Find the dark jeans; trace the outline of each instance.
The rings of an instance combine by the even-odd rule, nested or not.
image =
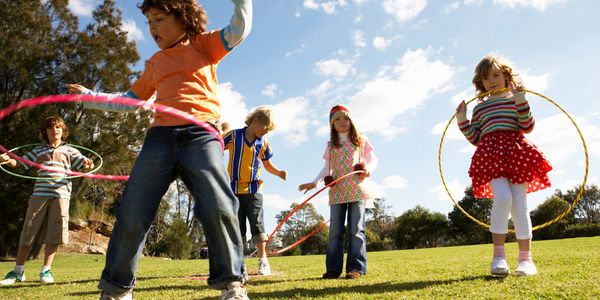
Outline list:
[[[252,194],[235,194],[239,201],[239,205],[238,216],[241,235],[243,240],[245,241],[246,231],[246,220],[247,218],[250,225],[250,231],[252,235],[252,241],[257,244],[268,240],[268,235],[264,229],[263,204],[263,199],[262,194],[258,193]]]
[[[243,263],[243,248],[237,220],[237,201],[229,185],[228,175],[224,166],[222,149],[216,138],[209,132],[197,125],[169,127],[153,127],[148,130],[143,146],[132,170],[116,213],[116,221],[108,247],[105,267],[98,287],[112,294],[125,293],[134,287],[138,260],[143,248],[147,233],[159,206],[161,199],[174,179],[179,175],[194,198],[194,213],[203,226],[209,250],[209,274],[208,283],[211,288],[222,289],[228,283],[234,281],[242,281]]]

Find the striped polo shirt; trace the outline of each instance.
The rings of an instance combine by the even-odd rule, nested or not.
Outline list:
[[[236,194],[246,194],[259,193],[261,190],[262,181],[259,177],[261,171],[260,160],[265,161],[270,159],[273,155],[266,138],[257,138],[251,143],[247,141],[245,135],[247,127],[233,130],[225,134],[223,138],[225,146],[225,149],[229,151],[228,170],[232,190]]]
[[[48,167],[59,169],[64,171],[75,170],[80,170],[84,164],[84,156],[78,150],[73,147],[63,143],[63,144],[55,148],[49,145],[42,145],[35,148],[21,157],[24,159],[29,160]],[[32,196],[51,198],[55,198],[70,199],[72,188],[71,179],[65,179],[65,173],[49,171],[36,168],[37,177],[49,177],[57,179],[39,179],[35,181],[34,190]],[[33,167],[20,162],[26,171]]]
[[[473,145],[477,145],[481,137],[490,133],[502,131],[521,131],[528,133],[532,131],[535,123],[534,119],[531,114],[529,104],[526,102],[516,106],[514,95],[509,97],[488,100],[478,103],[473,110],[473,115],[471,121],[466,120],[458,124],[459,128],[465,136]]]

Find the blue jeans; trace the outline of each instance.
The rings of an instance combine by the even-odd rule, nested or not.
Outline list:
[[[209,251],[209,274],[208,283],[211,288],[222,289],[228,283],[234,281],[242,281],[243,265],[243,249],[237,217],[237,201],[230,187],[228,175],[224,165],[222,149],[216,138],[209,132],[196,125],[169,127],[153,127],[148,130],[144,143],[128,180],[119,205],[116,210],[116,221],[108,247],[105,267],[98,287],[112,294],[123,294],[134,287],[138,260],[143,248],[147,233],[157,211],[162,197],[166,192],[171,182],[179,175],[194,198],[194,215],[202,223]]]
[[[264,227],[263,204],[263,196],[259,193],[254,193],[252,194],[235,194],[239,201],[238,217],[242,239],[245,241],[247,227],[246,226],[246,220],[247,218],[250,225],[250,230],[252,237],[252,241],[256,244],[267,241],[268,239],[268,235],[265,231]]]
[[[366,256],[365,213],[365,201],[359,201],[350,203],[330,205],[330,224],[329,239],[326,254],[326,270],[342,274],[344,250],[344,237],[346,213],[349,230],[349,246],[346,264],[346,273],[356,271],[363,275],[366,274],[367,268]]]

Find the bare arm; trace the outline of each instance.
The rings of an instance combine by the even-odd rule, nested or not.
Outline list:
[[[276,167],[270,160],[264,160],[263,163],[264,166],[267,171],[272,174],[279,177],[283,180],[285,181],[287,178],[287,173],[285,170],[281,170]]]
[[[7,154],[4,154],[0,155],[0,165],[8,164],[11,168],[15,168],[17,166],[17,162],[15,159],[9,158],[11,157]]]

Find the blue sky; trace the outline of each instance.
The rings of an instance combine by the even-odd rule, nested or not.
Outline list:
[[[600,106],[597,95],[600,84],[600,35],[599,2],[567,0],[475,0],[453,1],[396,0],[255,0],[253,29],[248,39],[223,60],[218,70],[224,119],[240,128],[247,113],[261,105],[270,105],[276,114],[277,130],[268,134],[274,153],[273,162],[290,174],[286,182],[263,171],[267,232],[276,226],[274,216],[293,202],[303,201],[306,196],[297,191],[297,185],[313,180],[323,164],[322,156],[327,139],[327,120],[329,108],[336,103],[348,105],[357,128],[368,136],[381,162],[371,178],[371,185],[383,195],[395,216],[418,205],[443,213],[452,210],[452,203],[443,189],[437,166],[437,153],[442,131],[460,100],[474,97],[471,82],[474,67],[483,56],[492,53],[503,55],[511,60],[528,88],[552,98],[572,115],[584,133],[590,157],[589,183],[600,184],[597,161],[600,155]],[[528,195],[532,209],[559,188],[564,191],[581,182],[584,175],[585,159],[578,134],[566,116],[550,103],[535,96],[529,96],[537,128],[528,137],[545,152],[555,169],[549,174],[554,188]],[[453,122],[446,135],[442,160],[446,182],[457,200],[469,182],[467,170],[474,148],[464,139]],[[148,33],[144,18],[136,7],[139,1],[117,0],[117,6],[122,9],[125,29],[136,43],[142,58],[136,69],[158,49]],[[222,1],[199,1],[206,9],[210,20],[209,29],[219,29],[227,25],[232,12],[232,2]],[[98,0],[70,0],[70,8],[86,25]],[[326,219],[329,215],[326,192],[311,201]]]

